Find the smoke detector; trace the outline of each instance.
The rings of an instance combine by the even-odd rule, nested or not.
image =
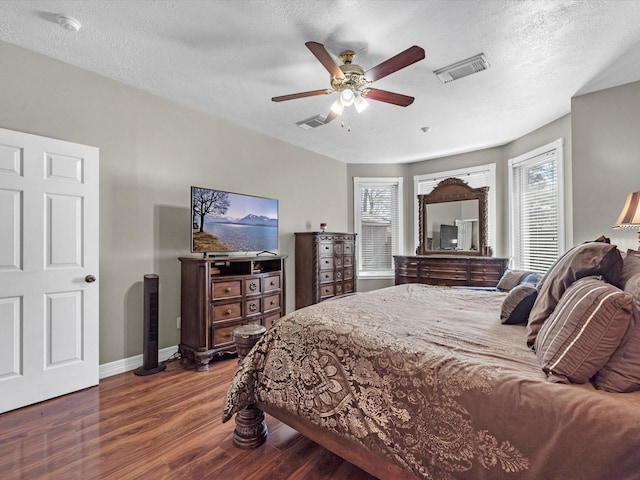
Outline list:
[[[65,30],[73,32],[78,32],[82,26],[80,22],[75,18],[64,15],[56,15],[56,20]]]
[[[448,83],[453,81],[487,69],[489,65],[484,52],[475,56],[437,70],[433,72],[444,83]]]

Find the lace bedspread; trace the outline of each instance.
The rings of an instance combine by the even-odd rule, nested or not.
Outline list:
[[[597,391],[589,385],[562,385],[547,382],[534,353],[525,346],[525,327],[500,325],[499,316],[503,293],[409,284],[345,297],[301,309],[283,318],[266,333],[238,369],[226,397],[222,421],[228,421],[235,412],[257,401],[285,409],[310,422],[361,443],[372,452],[385,456],[424,479],[581,478],[640,478],[640,396],[635,394],[613,394]]]

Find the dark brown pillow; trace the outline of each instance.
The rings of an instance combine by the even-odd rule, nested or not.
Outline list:
[[[572,248],[556,261],[538,284],[538,295],[529,316],[527,328],[527,346],[532,346],[543,323],[551,314],[558,303],[565,290],[577,279],[592,275],[601,275],[610,283],[618,286],[623,262],[622,257],[616,246],[603,242],[587,242]]]
[[[497,289],[501,291],[509,291],[519,284],[522,278],[528,274],[529,272],[522,270],[513,270],[507,269],[501,278],[496,286]]]
[[[613,392],[626,393],[640,390],[640,311],[636,303],[634,306],[634,316],[633,324],[626,333],[620,345],[605,366],[599,370],[594,379],[594,385],[599,389]]]
[[[535,286],[528,284],[521,284],[510,290],[508,295],[504,300],[501,307],[501,323],[506,324],[526,324],[531,309],[534,303],[538,293]]]
[[[614,392],[625,393],[640,390],[640,273],[634,275],[626,281],[624,291],[632,295],[634,299],[633,315],[633,324],[626,333],[619,347],[614,353],[608,363],[599,371],[594,380],[595,386],[599,389]]]
[[[640,273],[640,257],[635,255],[627,253],[623,261],[623,265],[621,273],[620,283],[620,287],[625,290],[625,285],[628,280],[635,275]]]
[[[535,340],[536,354],[549,380],[562,383],[585,383],[607,363],[620,344],[632,320],[633,298],[627,293],[597,277],[587,277],[575,281],[565,292],[553,313],[544,323]]]

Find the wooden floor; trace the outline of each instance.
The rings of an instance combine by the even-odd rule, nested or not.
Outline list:
[[[137,376],[130,372],[106,378],[96,387],[0,415],[0,479],[15,479],[193,479],[256,480],[302,479],[371,480],[371,476],[303,437],[294,430],[267,415],[269,438],[264,446],[248,451],[237,449],[232,444],[233,421],[221,424],[221,412],[224,396],[237,363],[236,357],[211,363],[209,372],[198,372],[175,361],[168,363],[166,371],[148,376]]]

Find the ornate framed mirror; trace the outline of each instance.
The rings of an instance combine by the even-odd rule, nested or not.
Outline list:
[[[418,215],[419,243],[416,254],[420,255],[443,254],[466,255],[488,255],[487,236],[488,187],[472,188],[465,182],[457,178],[449,178],[442,181],[428,194],[418,195],[419,210]]]

